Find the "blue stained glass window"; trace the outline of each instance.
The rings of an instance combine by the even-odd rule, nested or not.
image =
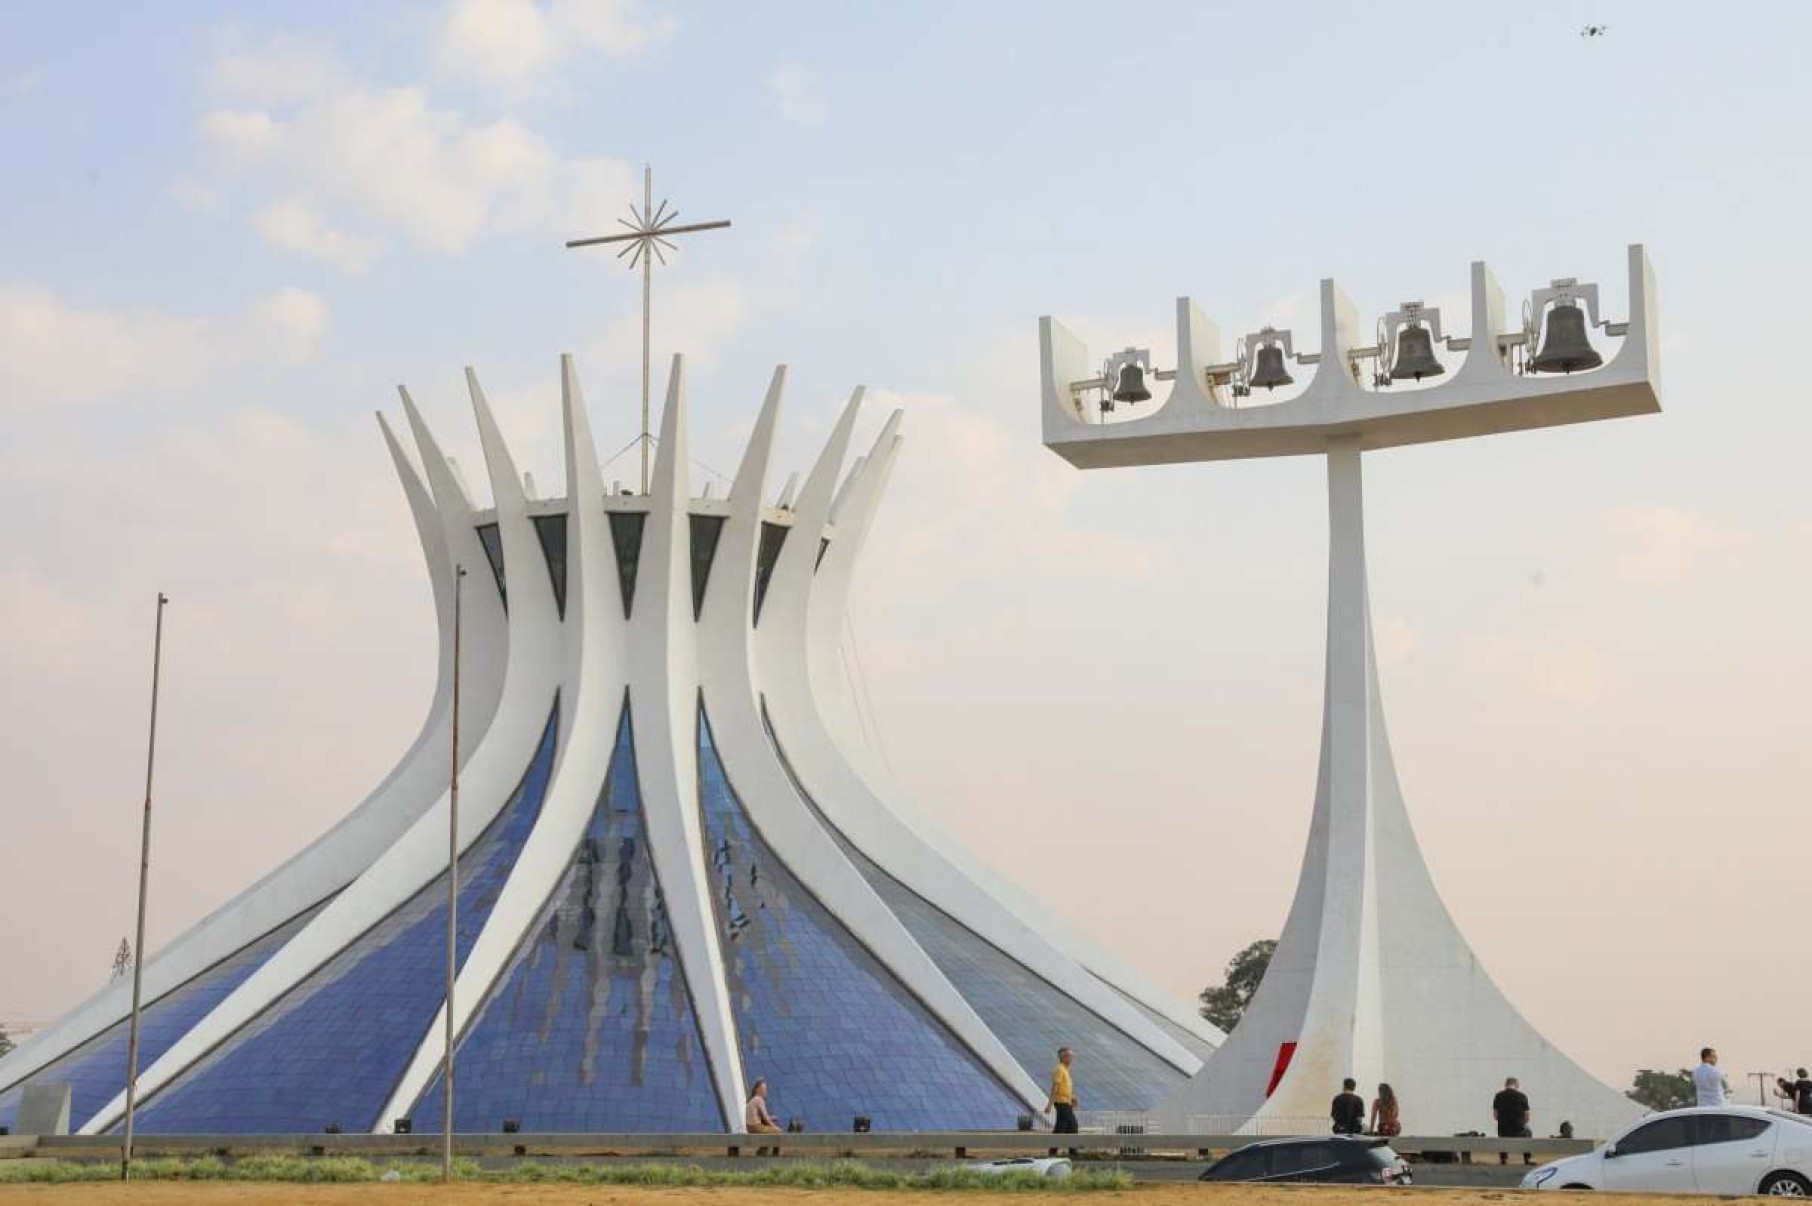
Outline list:
[[[138,1127],[146,1133],[316,1133],[331,1121],[349,1132],[370,1130],[443,1001],[446,948],[446,888],[444,873],[289,991],[246,1026],[152,1097],[140,1114]],[[533,759],[506,806],[461,857],[457,953],[462,962],[476,940],[539,813],[554,761],[558,712],[557,702]]]
[[[1173,1021],[1106,981],[1101,981],[1191,1053],[1205,1061],[1214,1053],[1215,1048],[1192,1031]]]
[[[699,715],[700,795],[719,927],[746,1078],[770,1080],[770,1106],[779,1120],[799,1118],[813,1131],[845,1129],[854,1115],[868,1115],[877,1130],[1006,1129],[1026,1107],[794,878],[765,845],[729,782],[702,708]]]
[[[508,1117],[528,1131],[597,1132],[696,1132],[724,1130],[723,1118],[646,839],[628,703],[624,703],[609,771],[586,833],[541,916],[465,1032],[456,1055],[456,1130],[494,1133]],[[445,1103],[438,1074],[415,1106],[413,1118],[417,1132],[439,1130]]]
[[[1019,1063],[1036,1079],[1045,1082],[1061,1045],[1076,1051],[1072,1075],[1084,1109],[1110,1111],[1150,1111],[1187,1079],[1185,1074],[906,887],[857,852],[850,855],[878,893]]]
[[[537,536],[546,560],[559,616],[564,619],[567,582],[567,514],[559,514],[532,516]]]
[[[142,1008],[139,1067],[143,1071],[264,963],[317,912],[318,908],[304,913],[249,944]],[[77,1130],[125,1088],[130,1019],[123,1019],[0,1095],[0,1126],[13,1127],[24,1087],[31,1084],[67,1084],[72,1088],[71,1127]]]
[[[1070,1046],[1077,1056],[1073,1071],[1077,1093],[1086,1110],[1138,1112],[1152,1110],[1188,1077],[1181,1071],[888,874],[847,840],[807,795],[788,764],[770,725],[767,733],[796,790],[877,893],[1031,1077],[1045,1081],[1061,1046]]]
[[[507,611],[507,594],[504,553],[499,523],[493,522],[476,526],[476,531],[484,551],[492,569],[500,596]]]

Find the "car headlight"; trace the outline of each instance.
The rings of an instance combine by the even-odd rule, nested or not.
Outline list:
[[[1554,1167],[1543,1167],[1525,1176],[1520,1187],[1527,1189],[1538,1189],[1557,1175],[1558,1169]]]

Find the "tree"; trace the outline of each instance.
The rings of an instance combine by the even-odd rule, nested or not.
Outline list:
[[[8,1034],[4,1023],[0,1023],[0,1059],[14,1049],[15,1044]]]
[[[1633,1087],[1626,1091],[1626,1096],[1651,1110],[1660,1111],[1692,1106],[1697,1099],[1690,1071],[1683,1069],[1673,1072],[1648,1069],[1640,1069],[1635,1074]]]
[[[1199,995],[1201,1016],[1224,1031],[1232,1031],[1252,999],[1264,977],[1277,945],[1276,940],[1260,940],[1252,943],[1232,957],[1225,970],[1225,981],[1221,986],[1205,988]]]
[[[126,938],[122,938],[113,960],[110,980],[117,980],[123,977],[131,970],[133,959],[131,944]]]

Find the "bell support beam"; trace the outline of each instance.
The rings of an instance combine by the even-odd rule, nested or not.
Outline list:
[[[1331,279],[1321,283],[1321,352],[1311,381],[1299,396],[1274,404],[1222,405],[1201,383],[1217,357],[1210,323],[1196,320],[1189,299],[1179,300],[1177,383],[1163,406],[1141,416],[1104,424],[1082,421],[1073,402],[1069,383],[1089,377],[1087,348],[1052,316],[1040,320],[1043,434],[1045,446],[1081,469],[1324,453],[1330,438],[1357,433],[1361,451],[1659,412],[1659,370],[1653,270],[1640,244],[1628,248],[1629,320],[1622,347],[1600,370],[1574,375],[1521,376],[1494,353],[1503,330],[1504,298],[1484,262],[1471,267],[1472,337],[1464,365],[1440,384],[1377,391],[1361,388],[1348,368],[1350,352],[1364,345],[1356,310]]]

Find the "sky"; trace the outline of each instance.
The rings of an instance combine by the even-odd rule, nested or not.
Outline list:
[[[1733,1074],[1812,1062],[1812,970],[1797,929],[1809,906],[1812,533],[1803,451],[1812,430],[1802,364],[1812,6],[1555,0],[1515,6],[1183,3],[706,5],[647,0],[472,0],[294,5],[191,2],[173,6],[8,5],[0,15],[0,532],[0,1021],[48,1021],[99,987],[133,918],[154,595],[169,593],[150,933],[158,946],[304,845],[358,802],[409,744],[433,688],[434,614],[406,505],[373,420],[403,382],[482,489],[461,368],[476,367],[520,462],[550,494],[562,491],[557,355],[575,353],[602,449],[636,437],[638,288],[607,251],[563,251],[564,239],[614,229],[647,161],[684,221],[732,218],[733,229],[693,236],[656,280],[655,357],[686,352],[697,460],[731,471],[775,363],[791,365],[782,462],[804,469],[852,386],[874,392],[859,446],[898,405],[907,442],[852,600],[851,625],[886,763],[917,805],[1067,920],[1188,1000],[1248,941],[1277,935],[1293,891],[1314,789],[1325,599],[1325,470],[1317,458],[1079,472],[1039,446],[1037,318],[1056,313],[1099,354],[1135,342],[1169,364],[1174,297],[1189,294],[1230,336],[1273,321],[1313,350],[1316,282],[1332,275],[1368,317],[1422,297],[1464,331],[1468,263],[1487,259],[1512,302],[1560,275],[1601,282],[1608,317],[1625,315],[1625,245],[1647,245],[1660,283],[1662,415],[1384,452],[1366,458],[1371,593],[1397,769],[1434,878],[1486,968],[1540,1030],[1614,1085],[1717,1045]]]

